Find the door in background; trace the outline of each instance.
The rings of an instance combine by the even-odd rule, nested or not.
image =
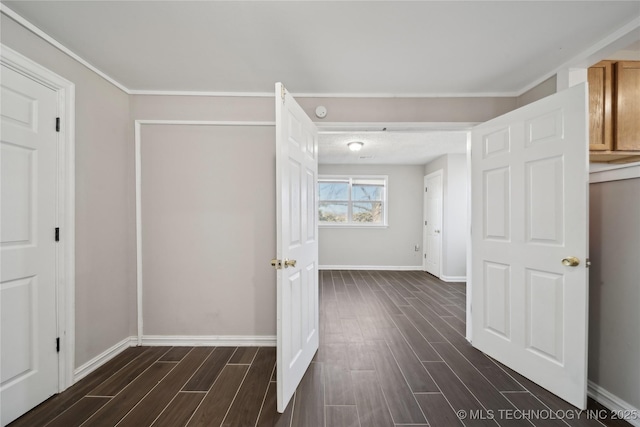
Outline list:
[[[586,407],[588,284],[587,280],[588,214],[588,102],[586,85],[582,84],[548,97],[478,126],[472,130],[472,345],[581,409]]]
[[[442,213],[443,205],[443,171],[439,170],[424,177],[424,230],[423,234],[424,262],[423,266],[425,271],[439,278],[441,274],[442,223],[443,223]]]
[[[317,350],[319,345],[318,253],[318,234],[316,197],[317,175],[318,133],[315,125],[281,83],[276,83],[276,167],[277,213],[277,259],[272,262],[277,270],[277,410],[282,413],[288,404]]]
[[[57,149],[58,139],[56,131],[57,92],[3,65],[1,88],[1,223],[0,240],[1,262],[0,292],[1,308],[1,377],[0,394],[2,418],[0,424],[5,425],[58,392],[58,356],[56,348],[57,326],[56,303],[56,255],[55,228],[57,224]]]

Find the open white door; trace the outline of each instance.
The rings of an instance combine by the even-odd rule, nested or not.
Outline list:
[[[276,175],[277,197],[277,258],[273,263],[277,270],[277,410],[282,413],[293,395],[319,346],[317,206],[316,201],[318,138],[317,128],[281,83],[276,83]]]
[[[588,305],[587,257],[588,237],[588,102],[586,85],[582,84],[548,97],[478,126],[472,130],[471,166],[472,171],[472,342],[475,347],[581,409],[586,409]]]

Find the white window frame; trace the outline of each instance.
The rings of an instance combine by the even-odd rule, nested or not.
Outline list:
[[[388,175],[318,175],[318,184],[324,180],[348,180],[349,184],[348,195],[348,200],[344,201],[348,203],[348,222],[340,223],[331,223],[318,221],[319,228],[387,228],[389,223],[388,218]],[[352,181],[360,179],[376,179],[384,181],[384,186],[381,204],[382,202],[383,222],[380,224],[351,222],[353,201],[352,198]],[[320,198],[318,189],[318,218],[319,216],[319,210],[320,202],[324,202]]]

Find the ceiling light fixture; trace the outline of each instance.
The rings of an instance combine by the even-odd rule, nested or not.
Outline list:
[[[356,141],[352,141],[347,144],[350,150],[356,152],[361,150],[364,144],[362,143],[364,142]]]

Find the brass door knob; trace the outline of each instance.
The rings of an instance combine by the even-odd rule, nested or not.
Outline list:
[[[282,261],[278,259],[272,259],[271,261],[271,265],[277,270],[282,268]]]
[[[577,267],[580,263],[579,259],[575,257],[572,256],[562,259],[562,264],[565,266]]]
[[[285,259],[284,262],[284,267],[286,268],[291,267],[295,267],[297,262],[298,261],[294,260]]]

